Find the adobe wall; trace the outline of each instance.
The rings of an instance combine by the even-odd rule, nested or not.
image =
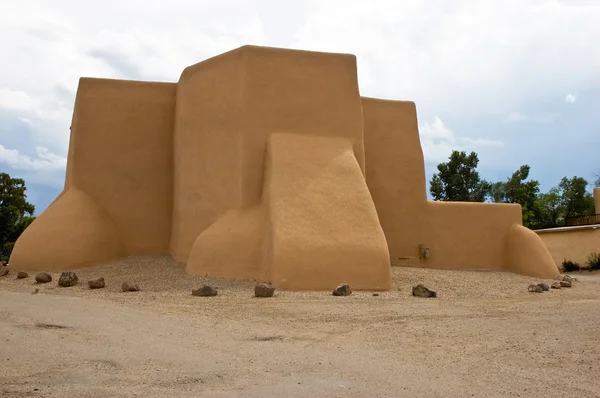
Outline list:
[[[362,97],[364,124],[364,140],[366,160],[366,179],[376,207],[380,222],[388,241],[391,263],[395,265],[420,265],[419,244],[432,242],[428,237],[429,229],[429,215],[427,203],[424,159],[419,136],[415,103],[408,101],[393,101]]]
[[[222,215],[231,209],[241,208],[242,202],[242,157],[243,151],[241,135],[244,126],[242,102],[245,78],[245,55],[243,50],[237,49],[184,69],[177,86],[177,104],[173,139],[174,161],[172,229],[170,251],[176,260],[186,262],[196,238]]]
[[[169,252],[192,273],[233,278],[266,280],[283,289],[331,289],[345,281],[357,289],[387,290],[390,285],[390,262],[440,268],[475,269],[507,269],[534,275],[552,275],[554,265],[539,236],[521,226],[520,209],[514,205],[427,202],[423,154],[419,139],[416,110],[413,102],[370,99],[359,96],[355,56],[246,46],[186,68],[177,84],[81,78],[75,103],[64,191],[34,222],[17,241],[10,262],[16,268],[32,270],[65,270],[130,255]],[[419,258],[419,245],[429,248],[430,258]]]
[[[598,188],[594,188],[593,192],[595,208],[595,214],[600,214],[600,187]]]
[[[291,134],[272,134],[268,144],[264,199],[267,210],[267,221],[265,233],[265,260],[271,282],[279,288],[296,290],[305,289],[330,290],[342,283],[349,283],[354,289],[389,290],[391,285],[390,262],[386,239],[378,219],[376,210],[357,159],[354,154],[352,141],[348,138],[332,137],[319,137]]]
[[[199,234],[230,210],[248,208],[260,204],[264,179],[266,144],[270,134],[280,132],[318,136],[347,137],[352,141],[355,155],[361,169],[364,170],[364,149],[362,135],[362,111],[356,72],[356,58],[351,55],[288,50],[250,46],[245,46],[186,68],[182,74],[178,86],[174,146],[175,158],[173,230],[170,250],[178,261],[186,261]]]
[[[20,238],[11,257],[12,265],[26,267],[31,270],[67,269],[123,256],[146,253],[162,253],[167,252],[171,226],[173,161],[172,142],[176,85],[169,83],[156,83],[87,78],[81,78],[77,92],[71,129],[65,189]]]
[[[600,226],[580,226],[576,227],[569,227],[548,229],[535,231],[544,242],[557,266],[561,267],[563,260],[567,259],[578,263],[582,266],[584,266],[589,255],[594,252],[600,252]]]

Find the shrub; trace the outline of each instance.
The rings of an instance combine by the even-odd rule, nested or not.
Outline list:
[[[600,270],[600,253],[598,252],[592,252],[588,257],[586,264],[589,270],[591,271],[596,270]]]
[[[578,263],[565,259],[562,263],[563,271],[566,272],[573,272],[578,271],[582,268],[581,267]]]

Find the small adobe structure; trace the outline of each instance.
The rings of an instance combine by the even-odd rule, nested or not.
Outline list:
[[[177,83],[80,78],[74,109],[64,190],[17,240],[10,261],[12,267],[33,270],[68,270],[133,255],[169,253],[192,274],[268,281],[281,290],[329,290],[343,282],[355,289],[386,290],[390,288],[390,265],[398,265],[475,270],[502,269],[538,277],[552,277],[560,273],[539,236],[522,225],[520,205],[436,202],[427,200],[425,169],[414,102],[360,97],[356,61],[353,55],[245,46],[185,68]]]

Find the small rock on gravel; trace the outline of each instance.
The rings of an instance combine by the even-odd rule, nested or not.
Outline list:
[[[574,282],[579,280],[576,278],[574,278],[569,275],[564,275],[562,279],[563,281]]]
[[[569,289],[572,285],[573,284],[569,281],[566,281],[564,280],[559,282],[562,288],[563,287],[569,287]]]
[[[96,279],[90,280],[88,281],[88,285],[90,289],[97,289],[104,288],[105,286],[105,281],[103,277],[101,277]]]
[[[422,284],[417,284],[419,285],[414,286],[412,290],[412,295],[415,296],[420,297],[424,297],[428,298],[429,297],[433,297],[433,298],[437,297],[437,293],[436,292],[429,289]]]
[[[24,279],[28,277],[29,276],[27,272],[19,271],[17,274],[17,279]]]
[[[1,277],[5,276],[9,274],[9,269],[2,267],[4,268],[0,268],[0,277]]]
[[[58,283],[59,287],[71,287],[77,284],[78,283],[78,279],[77,275],[73,272],[67,271],[69,272],[63,272],[60,277]]]
[[[260,283],[255,286],[255,297],[273,297],[273,296],[275,289],[274,287],[268,284],[264,283]]]
[[[544,291],[548,291],[550,287],[549,286],[548,284],[543,283],[539,283],[538,286],[540,286],[543,290]]]
[[[48,283],[52,281],[52,277],[50,274],[46,273],[38,273],[35,277],[36,282],[39,283]]]
[[[560,282],[554,282],[553,284],[552,282],[551,288],[554,289],[561,289],[561,285]]]
[[[543,287],[538,284],[538,285],[529,284],[528,291],[531,292],[541,293],[544,291]]]
[[[193,296],[206,297],[217,296],[218,293],[216,288],[212,286],[208,285],[204,285],[200,287],[200,288],[192,290],[192,294]]]
[[[123,282],[122,285],[122,291],[125,292],[135,292],[140,291],[140,289],[138,285],[133,283],[125,282]]]
[[[378,297],[379,295],[379,293],[373,293],[374,298],[375,297]]]
[[[349,285],[347,284],[342,284],[340,285],[334,289],[332,294],[335,296],[348,296],[352,294],[352,291]]]

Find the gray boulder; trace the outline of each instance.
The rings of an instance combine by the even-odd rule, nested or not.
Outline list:
[[[90,280],[88,281],[88,285],[90,289],[97,289],[104,288],[105,286],[105,281],[103,277],[101,277],[96,279]]]
[[[1,268],[0,269],[0,277],[3,277],[9,274],[9,269],[4,267],[3,267]]]
[[[348,296],[352,294],[352,291],[349,285],[347,284],[341,284],[333,290],[333,296]]]
[[[538,284],[538,285],[529,284],[528,291],[531,292],[541,293],[544,291],[543,287]]]
[[[548,287],[550,286],[544,283],[539,283],[538,286],[540,286],[543,290],[544,291],[548,291],[550,287]]]
[[[20,270],[17,274],[17,279],[24,279],[28,277],[29,276],[27,272],[21,271]]]
[[[58,282],[58,286],[63,287],[71,287],[77,284],[78,283],[78,279],[77,275],[73,272],[67,271],[69,272],[63,272],[60,277]]]
[[[208,285],[202,285],[200,288],[192,290],[192,294],[193,296],[206,297],[217,296],[218,293],[216,288],[212,286]]]
[[[122,291],[125,292],[135,292],[140,291],[140,289],[138,285],[133,283],[125,282],[123,282],[122,285]]]
[[[52,276],[49,274],[44,272],[42,273],[38,273],[35,277],[35,281],[38,283],[48,283],[52,281]]]
[[[255,297],[260,297],[264,298],[269,297],[273,297],[273,296],[275,289],[274,287],[268,284],[264,283],[260,283],[255,286]]]
[[[417,284],[419,285],[414,286],[412,290],[412,294],[413,296],[429,298],[430,297],[434,298],[438,296],[436,292],[429,289],[422,284]]]

